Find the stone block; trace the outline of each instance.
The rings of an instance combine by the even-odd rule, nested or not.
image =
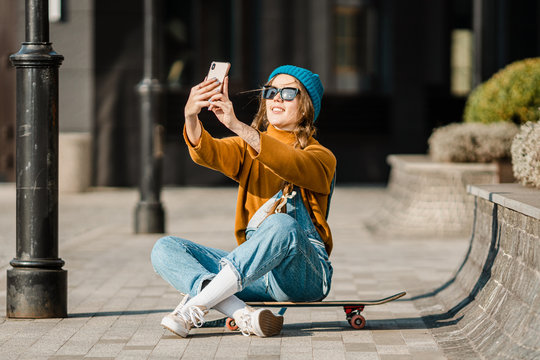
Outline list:
[[[506,291],[500,283],[493,282],[489,282],[481,293],[478,302],[482,303],[487,315],[491,317],[497,314],[500,310],[504,299],[506,295]]]
[[[526,231],[534,237],[535,239],[540,240],[540,221],[537,219],[529,218],[529,221],[526,228]]]
[[[91,183],[92,158],[91,155],[91,135],[88,133],[60,133],[59,138],[59,192],[84,192],[90,187]]]
[[[498,359],[500,353],[504,350],[508,343],[507,337],[496,329],[496,331],[489,336],[479,340],[477,344],[478,352],[481,353],[484,358],[489,359]]]
[[[527,327],[528,328],[537,333],[540,333],[540,314],[538,309],[531,309],[531,313],[528,318],[526,323]]]
[[[538,349],[536,350],[540,352],[540,346],[539,348],[538,343],[540,336],[540,332],[534,331],[533,330],[526,332],[523,336],[518,339],[517,338],[514,340],[519,340],[519,343],[525,347],[531,349]]]
[[[538,272],[540,272],[540,239],[532,234],[528,236],[529,245],[529,249],[526,255],[525,262],[526,266],[536,270]]]
[[[519,275],[519,280],[515,282],[513,288],[517,296],[528,306],[533,303],[534,299],[540,292],[540,282],[537,275],[534,270],[521,265],[521,272]]]

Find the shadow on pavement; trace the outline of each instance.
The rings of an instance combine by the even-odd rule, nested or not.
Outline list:
[[[123,311],[108,311],[98,312],[80,313],[76,313],[68,314],[68,318],[77,318],[94,317],[117,316],[123,316],[142,315],[158,313],[167,313],[172,311],[172,309],[159,309],[155,310],[145,310]]]

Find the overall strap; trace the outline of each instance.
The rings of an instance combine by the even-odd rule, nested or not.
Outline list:
[[[325,217],[327,221],[329,215],[330,209],[331,200],[334,190],[336,178],[336,175],[337,169],[333,177],[330,188],[330,192],[328,196],[327,207],[326,215]]]

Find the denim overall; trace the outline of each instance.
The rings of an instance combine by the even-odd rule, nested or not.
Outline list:
[[[213,278],[225,264],[229,264],[238,277],[240,292],[235,295],[245,301],[315,301],[323,299],[329,293],[333,270],[323,243],[302,200],[299,189],[295,188],[293,193],[286,197],[286,213],[277,213],[267,216],[267,212],[277,199],[282,197],[281,191],[265,203],[252,217],[246,229],[246,241],[231,252],[208,247],[180,238],[169,236],[157,241],[152,251],[152,261],[155,271],[179,291],[194,296],[201,290],[202,283]]]

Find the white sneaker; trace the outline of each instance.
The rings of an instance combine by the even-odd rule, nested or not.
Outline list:
[[[194,306],[184,307],[190,296],[186,295],[174,311],[164,317],[161,322],[162,326],[179,336],[183,337],[187,337],[189,330],[194,327],[201,327],[204,323],[204,315],[208,313],[205,307],[201,306]]]
[[[276,315],[269,310],[265,309],[255,309],[246,305],[246,307],[236,311],[233,315],[236,324],[243,335],[248,336],[252,334],[262,337],[272,336],[280,333],[283,325],[283,316]]]

